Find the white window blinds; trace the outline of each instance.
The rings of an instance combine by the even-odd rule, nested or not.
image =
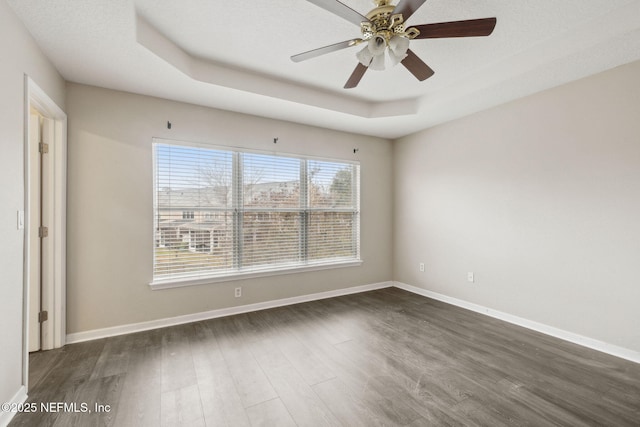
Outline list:
[[[337,264],[359,260],[359,165],[355,163],[238,151],[172,143],[154,142],[154,223],[155,229],[154,282],[166,280],[194,279],[254,272],[281,270],[308,266]]]

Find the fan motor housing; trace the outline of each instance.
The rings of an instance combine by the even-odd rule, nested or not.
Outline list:
[[[376,36],[382,36],[388,41],[393,35],[398,35],[413,39],[419,34],[418,30],[411,28],[405,32],[404,19],[402,14],[392,14],[396,7],[388,4],[388,1],[380,1],[382,5],[370,11],[366,16],[369,21],[361,23],[362,38],[367,41]]]
[[[388,27],[390,22],[389,19],[392,13],[396,6],[390,5],[384,5],[376,8],[370,11],[366,16],[369,21],[378,27]]]

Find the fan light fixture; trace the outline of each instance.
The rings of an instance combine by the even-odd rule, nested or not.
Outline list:
[[[355,55],[360,63],[370,69],[380,71],[385,69],[385,52],[387,50],[392,66],[396,65],[406,58],[410,40],[419,35],[419,31],[413,27],[405,30],[403,14],[394,13],[395,6],[389,4],[389,0],[374,0],[377,6],[367,16],[368,21],[361,22],[362,41],[366,41],[367,45]]]
[[[361,64],[368,67],[373,70],[381,71],[385,69],[385,52],[388,46],[388,53],[392,66],[399,64],[403,59],[407,57],[407,51],[409,47],[409,39],[403,36],[395,35],[388,40],[382,35],[376,35],[370,39],[365,47],[355,55]]]

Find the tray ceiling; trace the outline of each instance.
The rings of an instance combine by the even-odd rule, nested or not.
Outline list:
[[[304,0],[272,0],[267,2],[202,0],[91,0],[83,1],[7,0],[66,80],[81,83],[356,133],[395,138],[502,103],[640,59],[640,0],[562,0],[514,1],[428,0],[408,21],[417,24],[490,17],[499,19],[494,33],[488,37],[411,41],[411,47],[436,73],[421,83],[402,67],[367,72],[357,89],[341,89],[355,66],[358,46],[296,64],[289,59],[291,55],[360,36],[358,27]],[[345,4],[365,15],[374,6],[370,0],[343,0]]]

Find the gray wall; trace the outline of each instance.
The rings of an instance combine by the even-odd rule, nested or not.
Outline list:
[[[394,280],[640,352],[640,275],[640,121],[640,61],[610,71],[547,91],[400,139],[394,144]],[[467,283],[467,271],[475,271],[476,283]],[[426,262],[426,272],[419,272],[419,262]]]
[[[390,141],[272,120],[70,83],[67,94],[69,125],[68,156],[68,209],[67,332],[71,333],[140,322],[258,302],[392,280],[392,209],[390,205],[392,184],[392,145]],[[153,229],[151,137],[161,137],[310,155],[360,160],[362,196],[362,266],[152,291],[148,285],[152,277]],[[243,286],[243,297],[235,300],[232,289],[237,286]],[[172,121],[172,130],[167,130],[166,123]],[[273,137],[279,137],[278,145],[273,144]]]
[[[5,2],[0,0],[0,183],[0,284],[0,402],[6,402],[14,396],[22,383],[22,368],[23,346],[22,340],[23,304],[23,266],[24,230],[17,230],[17,210],[24,210],[24,75],[28,74],[64,110],[65,88],[63,80],[41,52],[30,35]]]

